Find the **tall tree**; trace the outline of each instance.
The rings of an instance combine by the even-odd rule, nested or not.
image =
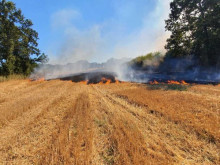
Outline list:
[[[38,49],[38,42],[37,44],[38,37],[38,33],[32,29],[33,24],[31,20],[25,18],[22,13],[20,9],[17,9],[14,3],[10,1],[2,0],[0,2],[0,74],[2,75],[19,74],[23,74],[27,75],[31,73],[36,66],[40,63],[47,61],[47,56]]]
[[[168,50],[168,54],[173,57],[179,57],[183,56],[192,55],[192,54],[196,56],[200,59],[201,65],[212,66],[220,66],[220,1],[218,0],[173,0],[170,4],[171,14],[170,12],[169,19],[165,21],[166,23],[166,30],[171,31],[171,36],[167,41],[167,45],[164,47]]]

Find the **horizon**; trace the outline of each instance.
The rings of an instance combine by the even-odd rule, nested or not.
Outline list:
[[[45,0],[43,4],[36,1],[13,0],[17,8],[21,9],[25,17],[32,20],[34,29],[39,33],[39,46],[40,50],[48,55],[49,59],[49,64],[58,64],[73,63],[80,60],[86,60],[89,62],[94,62],[101,63],[113,58],[117,59],[126,58],[132,58],[152,52],[159,51],[164,51],[164,46],[169,33],[165,31],[165,24],[164,20],[168,18],[169,10],[169,4],[170,0],[147,0],[129,1],[122,0],[116,1],[112,0],[107,2],[102,0],[83,1],[73,1],[67,0],[64,2],[59,1],[55,2],[51,0]]]

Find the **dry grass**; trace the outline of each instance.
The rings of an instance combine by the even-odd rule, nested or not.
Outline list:
[[[151,113],[163,116],[169,120],[175,123],[179,123],[191,129],[195,129],[198,134],[201,138],[204,138],[209,141],[215,143],[220,143],[220,136],[219,132],[220,128],[219,121],[220,99],[219,94],[220,90],[218,86],[209,86],[201,86],[201,89],[197,87],[190,90],[186,92],[166,91],[157,90],[153,91],[149,90],[145,90],[143,86],[137,89],[130,89],[116,92],[118,95],[123,97],[129,101],[146,107],[151,110]],[[205,91],[210,88],[209,93],[204,93],[204,89]],[[197,93],[201,92],[202,94]]]
[[[148,90],[146,86],[129,83],[102,85],[86,85],[72,82],[52,81],[30,82],[27,80],[12,80],[0,83],[0,164],[124,164],[219,164],[219,137],[220,139],[219,128],[220,87],[216,86],[193,86],[186,91],[174,91]]]
[[[8,76],[7,77],[5,76],[0,76],[0,82],[3,82],[11,80],[23,80],[27,78],[26,76],[22,75],[12,75]]]

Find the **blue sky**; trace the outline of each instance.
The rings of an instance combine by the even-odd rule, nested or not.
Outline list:
[[[164,19],[167,18],[169,11],[169,0],[61,0],[45,0],[41,1],[37,0],[13,0],[18,8],[22,10],[25,17],[32,20],[34,24],[33,28],[39,33],[39,48],[48,55],[50,59],[50,63],[64,63],[73,62],[79,60],[86,60],[100,62],[106,61],[107,59],[112,58],[135,57],[139,55],[145,54],[151,51],[163,50],[165,41],[169,34],[165,33],[164,26]]]

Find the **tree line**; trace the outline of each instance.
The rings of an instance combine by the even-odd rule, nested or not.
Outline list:
[[[165,22],[166,24],[165,29],[171,32],[171,34],[167,41],[165,48],[167,49],[166,58],[180,58],[190,56],[196,56],[199,60],[199,65],[202,66],[220,68],[220,0],[173,0],[170,4],[170,12],[169,17]],[[38,33],[32,28],[33,24],[31,20],[25,18],[20,9],[17,9],[13,2],[4,0],[0,0],[0,75],[5,75],[18,74],[29,75],[33,70],[36,67],[41,63],[47,62],[48,60],[47,56],[38,49]]]
[[[38,49],[38,42],[37,44],[38,37],[38,33],[32,29],[33,24],[31,20],[24,17],[21,10],[16,8],[15,4],[11,1],[1,0],[0,3],[0,75],[9,76],[7,75],[18,74],[29,75],[38,64],[47,61],[47,56]]]
[[[173,58],[183,57],[193,55],[198,58],[201,66],[220,68],[220,0],[173,0],[170,4],[171,13],[169,15],[169,19],[166,20],[166,25],[165,29],[171,32],[171,36],[167,41],[165,48],[167,49],[167,56]]]

